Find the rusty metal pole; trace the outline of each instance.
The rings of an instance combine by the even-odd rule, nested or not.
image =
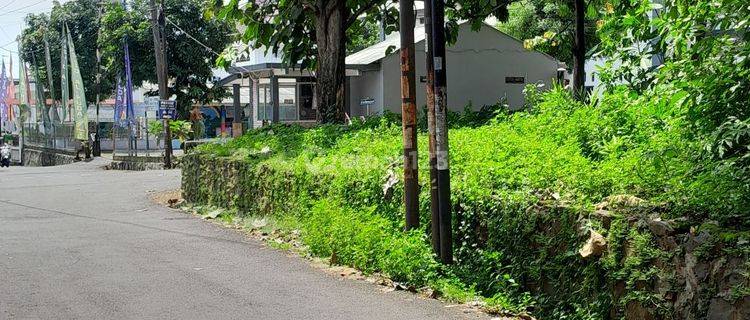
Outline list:
[[[404,158],[404,195],[406,226],[407,230],[419,228],[419,203],[418,166],[416,112],[415,54],[414,33],[415,22],[414,5],[414,0],[400,0],[400,29],[401,83],[403,144]]]
[[[453,260],[452,245],[452,226],[450,192],[450,182],[447,113],[447,88],[445,34],[445,12],[443,0],[430,0],[432,4],[432,14],[433,66],[434,71],[435,123],[436,160],[439,201],[441,260],[444,264],[452,264]]]
[[[154,42],[154,48],[156,64],[156,69],[160,100],[166,100],[169,98],[167,85],[168,77],[166,61],[166,47],[164,31],[163,0],[157,10],[155,0],[150,0],[151,20]],[[162,119],[164,138],[164,145],[165,149],[164,156],[164,165],[166,169],[172,168],[172,156],[171,133],[169,123],[171,119]]]
[[[425,87],[426,91],[427,116],[429,143],[430,192],[431,230],[431,243],[434,251],[438,258],[440,257],[440,223],[437,175],[437,161],[435,141],[435,113],[434,78],[434,70],[432,40],[432,20],[431,16],[432,12],[432,5],[430,0],[424,0],[424,7],[425,48],[426,64],[426,83]]]

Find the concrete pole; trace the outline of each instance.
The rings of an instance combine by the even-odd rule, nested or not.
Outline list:
[[[435,76],[434,81],[435,109],[435,130],[436,144],[438,193],[439,197],[441,261],[445,264],[453,264],[452,241],[452,219],[451,214],[449,157],[447,115],[447,87],[446,64],[445,31],[445,12],[443,0],[430,0],[432,4],[432,21],[433,59]]]
[[[439,198],[437,178],[437,159],[435,141],[435,109],[434,80],[434,73],[432,27],[432,4],[430,0],[424,0],[425,31],[426,75],[427,80],[426,85],[426,93],[427,115],[429,142],[430,193],[431,229],[431,243],[434,251],[438,258],[440,257],[440,227]]]

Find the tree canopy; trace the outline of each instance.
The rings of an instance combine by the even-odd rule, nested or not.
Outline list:
[[[127,38],[130,52],[133,81],[136,87],[146,82],[156,83],[152,33],[149,18],[149,4],[147,0],[127,1],[127,11],[121,3],[103,2],[96,0],[76,0],[53,6],[51,13],[31,14],[26,18],[26,27],[22,35],[22,55],[27,62],[36,64],[41,71],[46,70],[44,59],[44,36],[49,40],[54,81],[59,84],[60,70],[60,37],[63,24],[68,24],[75,45],[88,101],[93,102],[96,98],[96,51],[99,46],[101,53],[101,98],[112,95],[117,78],[121,76],[124,68],[123,40]],[[231,41],[234,34],[227,23],[216,20],[205,20],[202,15],[203,3],[199,0],[165,0],[164,5],[166,19],[167,57],[170,95],[176,95],[179,107],[183,113],[194,102],[210,102],[221,98],[226,94],[221,87],[211,85],[213,80],[212,61]],[[46,72],[40,72],[40,79],[46,84]],[[55,96],[60,97],[60,88],[58,84]]]
[[[573,62],[574,13],[570,1],[546,0],[522,0],[508,5],[509,17],[507,21],[499,23],[497,27],[502,31],[524,42],[525,47],[546,53],[571,66]],[[586,38],[586,52],[598,46],[599,40],[597,33],[597,23],[599,16],[595,6],[589,6],[586,18],[585,32]]]
[[[202,14],[203,4],[200,0],[165,0],[164,5],[164,14],[166,18],[165,30],[167,47],[166,57],[169,77],[168,86],[169,95],[175,95],[181,112],[185,114],[195,102],[205,103],[218,100],[224,97],[226,93],[222,87],[211,85],[213,81],[212,63],[218,53],[231,43],[234,32],[226,22],[204,19]],[[103,55],[103,64],[110,77],[116,77],[122,72],[124,65],[123,40],[127,39],[130,51],[132,74],[134,85],[157,82],[156,69],[154,61],[153,36],[149,16],[149,0],[135,0],[128,3],[127,10],[118,4],[108,4],[102,19],[102,36],[99,42]]]
[[[99,28],[97,0],[78,0],[67,2],[63,4],[55,3],[50,13],[29,14],[25,19],[26,25],[21,35],[21,55],[25,61],[31,64],[35,62],[40,71],[38,80],[46,86],[48,82],[44,54],[44,38],[46,37],[49,43],[52,62],[52,73],[55,84],[55,96],[60,98],[60,58],[61,36],[64,23],[68,26],[74,43],[85,87],[87,99],[92,103],[96,97],[96,46],[91,44],[97,44],[97,33]],[[102,77],[102,92],[111,92],[113,88],[112,78]]]
[[[365,30],[377,21],[381,22],[386,33],[398,29],[398,12],[393,0],[302,0],[251,2],[240,4],[240,0],[212,0],[207,14],[244,26],[240,38],[248,46],[244,49],[230,47],[217,60],[217,64],[225,67],[229,65],[244,51],[263,48],[275,54],[279,54],[288,66],[316,71],[317,81],[318,117],[321,122],[343,122],[345,67],[346,46],[352,33]],[[449,41],[455,41],[459,20],[469,20],[476,29],[486,17],[492,15],[502,20],[507,19],[507,5],[510,0],[492,0],[484,1],[462,0],[451,0],[446,3],[446,23]]]

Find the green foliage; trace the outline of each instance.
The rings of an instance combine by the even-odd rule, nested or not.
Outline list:
[[[526,48],[546,53],[572,66],[573,62],[574,30],[575,26],[573,22],[575,15],[573,8],[573,1],[565,0],[521,0],[508,5],[509,18],[506,22],[502,22],[497,25],[498,29],[524,42]],[[585,24],[585,39],[586,51],[596,47],[600,41],[596,31],[596,23],[600,16],[596,1],[587,1],[587,8]]]
[[[26,25],[22,35],[22,54],[25,61],[39,67],[41,80],[46,86],[47,78],[44,54],[44,38],[49,42],[53,73],[57,98],[61,97],[59,81],[60,77],[60,41],[63,24],[68,24],[75,47],[88,100],[92,102],[96,99],[97,87],[104,98],[113,92],[118,77],[123,77],[124,62],[123,41],[128,38],[134,86],[138,86],[145,82],[156,83],[152,30],[149,21],[149,2],[145,0],[128,1],[128,11],[124,9],[120,1],[104,3],[100,21],[99,0],[73,0],[63,4],[55,3],[50,13],[29,14],[25,20]],[[193,103],[215,101],[224,97],[227,93],[219,86],[209,86],[213,79],[212,64],[206,58],[221,50],[231,42],[231,30],[228,24],[214,20],[204,20],[201,14],[202,0],[166,0],[165,5],[165,15],[175,24],[209,47],[204,48],[170,23],[166,24],[168,72],[171,80],[170,95],[177,95],[178,107],[185,116]],[[97,47],[101,48],[102,58],[102,74],[100,88],[96,84],[96,55]]]
[[[380,26],[376,21],[366,20],[359,24],[353,25],[347,32],[347,54],[351,54],[359,51],[377,43],[380,39]]]
[[[46,87],[48,82],[46,68],[44,49],[44,39],[46,38],[49,44],[55,93],[57,99],[61,98],[60,87],[60,63],[61,31],[65,23],[68,27],[75,47],[79,65],[83,79],[86,96],[90,103],[96,98],[96,49],[97,35],[99,26],[98,17],[98,0],[77,0],[63,3],[55,2],[50,13],[31,13],[25,17],[25,24],[21,37],[21,54],[25,62],[32,66],[36,65],[39,69],[40,82]],[[101,84],[102,92],[113,92],[114,78],[103,77]]]
[[[750,87],[750,9],[742,0],[703,1],[695,2],[672,0],[658,3],[647,1],[618,1],[613,3],[601,28],[603,53],[619,63],[610,62],[603,71],[603,80],[610,85],[609,90],[624,82],[629,88],[654,100],[655,104],[684,118],[681,140],[690,144],[693,171],[685,174],[692,176],[680,188],[689,194],[682,199],[675,199],[676,203],[686,202],[697,211],[717,209],[725,213],[722,220],[743,224],[744,215],[738,213],[747,212],[750,189],[750,90],[742,89]],[[664,62],[659,68],[653,68],[650,62],[654,54]],[[695,211],[695,215],[712,215]],[[660,13],[651,18],[655,9]],[[708,208],[704,205],[710,202],[714,204]]]
[[[431,250],[424,240],[422,235],[417,232],[404,235],[393,228],[391,222],[371,211],[356,211],[328,201],[314,203],[310,212],[302,217],[302,228],[303,240],[309,247],[312,254],[327,257],[335,257],[336,263],[352,266],[367,273],[382,272],[395,281],[421,286],[425,285],[436,277],[438,266],[432,256]]]
[[[630,224],[632,211],[617,216],[608,230],[602,230],[611,246],[602,260],[582,260],[577,253],[584,239],[581,228],[604,228],[597,222],[585,224],[593,205],[613,195],[630,194],[655,205],[664,219],[688,217],[687,225],[696,225],[708,219],[718,222],[717,228],[735,230],[724,237],[736,240],[748,227],[748,212],[736,209],[750,207],[750,201],[741,184],[716,172],[695,171],[695,154],[703,149],[703,143],[686,138],[690,129],[683,109],[661,96],[641,95],[625,88],[614,90],[585,105],[573,99],[568,91],[557,88],[545,93],[529,87],[530,104],[526,112],[509,113],[496,106],[485,114],[467,113],[455,118],[450,133],[452,202],[454,206],[456,264],[448,269],[433,265],[425,229],[403,234],[402,185],[387,192],[382,189],[389,173],[400,177],[401,128],[396,117],[387,115],[344,126],[326,125],[309,129],[285,125],[274,125],[250,131],[244,136],[224,143],[200,146],[183,161],[183,188],[187,201],[234,207],[242,214],[294,218],[299,221],[303,239],[315,255],[335,257],[334,261],[370,272],[381,272],[414,286],[428,285],[449,300],[465,301],[481,294],[489,311],[529,311],[536,315],[556,319],[603,319],[614,309],[617,315],[631,301],[655,305],[659,313],[669,314],[661,297],[648,286],[666,273],[655,266],[670,260],[669,255],[656,247],[657,239],[637,225]],[[420,196],[422,226],[429,226],[429,188],[423,187]],[[427,152],[420,152],[420,185],[428,186]],[[612,285],[621,283],[630,290],[627,296],[612,295]],[[419,150],[427,150],[427,136],[419,134]]]
[[[178,111],[185,118],[194,103],[206,103],[220,100],[228,94],[223,87],[214,84],[211,59],[233,41],[231,25],[223,21],[212,19],[204,19],[202,12],[203,0],[165,0],[164,5],[164,14],[168,20],[165,24],[166,44],[167,42],[166,58],[168,68],[169,82],[168,94],[176,96]],[[101,20],[102,27],[98,44],[102,49],[102,61],[107,78],[114,82],[117,78],[123,76],[124,62],[123,42],[127,37],[130,53],[133,82],[136,87],[144,82],[157,83],[154,59],[152,28],[150,22],[150,5],[148,0],[130,0],[126,11],[121,2],[112,2],[105,5],[105,10]]]
[[[177,139],[183,142],[187,140],[192,132],[192,127],[190,121],[180,120],[173,120],[169,122],[169,127],[171,131],[172,138]],[[158,142],[164,135],[164,130],[163,121],[159,120],[151,120],[148,124],[148,132],[156,137]]]

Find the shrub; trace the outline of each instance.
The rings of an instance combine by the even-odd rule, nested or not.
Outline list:
[[[286,125],[274,125],[255,130],[224,144],[202,145],[184,161],[183,186],[188,201],[236,207],[241,214],[294,217],[300,222],[303,238],[312,253],[369,272],[382,272],[399,281],[416,286],[429,285],[448,299],[465,301],[477,294],[488,298],[488,307],[522,311],[528,307],[534,314],[555,319],[598,319],[621,313],[628,301],[652,302],[663,309],[662,301],[639,281],[656,281],[655,261],[669,261],[657,248],[657,241],[624,216],[618,216],[607,231],[598,221],[589,220],[593,205],[617,194],[642,198],[649,208],[636,208],[636,215],[657,214],[664,218],[688,217],[687,225],[699,225],[708,220],[716,221],[722,229],[748,230],[748,190],[736,179],[724,179],[732,170],[697,170],[715,164],[697,156],[704,144],[689,138],[684,112],[654,90],[653,95],[640,95],[621,87],[587,104],[575,101],[566,90],[558,89],[536,94],[536,105],[527,112],[495,112],[491,120],[476,120],[485,116],[464,116],[465,123],[450,130],[452,204],[454,211],[456,265],[448,268],[438,266],[432,257],[426,230],[429,222],[429,177],[426,151],[419,153],[422,229],[404,234],[401,184],[386,192],[382,186],[389,175],[401,176],[401,129],[396,120],[387,117],[359,120],[347,127],[326,125],[310,129]],[[583,231],[598,228],[612,245],[612,255],[600,260],[582,260],[576,252],[586,238]],[[619,297],[611,294],[612,285],[622,282],[635,294]],[[627,243],[634,246],[634,257],[618,258]],[[420,133],[418,150],[427,150],[427,137]]]

